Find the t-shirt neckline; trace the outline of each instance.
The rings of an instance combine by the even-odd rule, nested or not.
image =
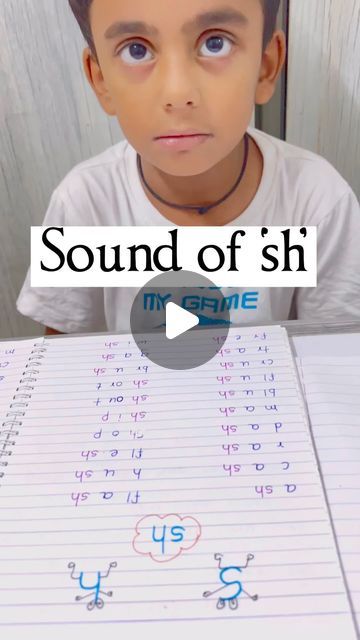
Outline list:
[[[247,132],[253,139],[261,151],[263,158],[263,173],[259,187],[253,199],[247,208],[236,218],[225,226],[232,226],[253,224],[253,218],[255,213],[263,210],[269,206],[270,195],[274,190],[275,178],[278,167],[277,149],[275,143],[271,136],[256,129],[250,127]],[[138,210],[145,224],[150,224],[160,226],[174,226],[174,223],[169,220],[150,202],[142,184],[137,165],[137,154],[134,148],[127,141],[126,145],[125,156],[126,159],[125,166],[128,173],[128,183],[134,205]]]

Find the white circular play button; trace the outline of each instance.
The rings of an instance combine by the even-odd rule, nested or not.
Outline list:
[[[131,309],[130,324],[133,337],[144,357],[161,366],[169,369],[182,370],[195,368],[211,360],[222,347],[227,336],[230,324],[229,299],[224,297],[220,289],[210,280],[194,272],[184,271],[177,272],[171,271],[152,278],[137,294]],[[201,329],[221,329],[221,341],[210,336],[205,339],[199,340]],[[202,332],[201,339],[206,336]]]
[[[200,321],[199,317],[172,302],[166,303],[166,339],[172,340],[183,334],[198,325]]]

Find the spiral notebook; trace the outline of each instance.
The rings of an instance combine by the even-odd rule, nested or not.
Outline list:
[[[321,457],[331,448],[335,460],[334,434],[321,431],[321,452],[317,448],[317,433],[310,429],[308,415],[286,331],[280,327],[231,329],[225,343],[220,330],[191,331],[192,349],[201,349],[215,339],[221,347],[217,355],[205,365],[189,371],[168,371],[152,363],[145,355],[150,341],[157,341],[156,335],[144,336],[142,352],[130,336],[65,337],[0,343],[0,633],[5,639],[96,638],[102,633],[109,639],[178,638],[229,633],[254,639],[265,637],[301,639],[326,637],[350,640],[360,637],[357,615],[359,583],[341,536],[346,534],[336,520],[332,488],[328,487]],[[335,502],[352,503],[344,514],[359,511],[358,493],[350,488],[352,496],[338,492]],[[349,458],[337,458],[337,473],[348,471]]]

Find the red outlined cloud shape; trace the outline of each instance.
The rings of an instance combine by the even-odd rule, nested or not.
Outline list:
[[[168,562],[179,556],[182,552],[190,549],[196,545],[201,535],[201,526],[197,520],[190,516],[186,516],[182,517],[177,514],[157,515],[153,514],[144,517],[137,523],[135,531],[135,536],[133,540],[133,547],[136,553],[149,556],[154,562]],[[183,538],[181,541],[174,541],[175,536],[171,532],[178,531],[176,527],[181,527]],[[158,542],[154,542],[153,537],[154,526],[157,539],[163,536],[165,527],[165,539],[164,546]]]

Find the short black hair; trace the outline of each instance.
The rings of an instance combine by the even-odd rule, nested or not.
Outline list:
[[[94,56],[96,57],[96,50],[92,33],[90,18],[90,11],[93,0],[69,0],[69,3],[82,32]],[[265,49],[275,30],[276,26],[277,16],[280,4],[280,0],[261,0],[264,12],[265,22],[264,28],[263,45]]]

